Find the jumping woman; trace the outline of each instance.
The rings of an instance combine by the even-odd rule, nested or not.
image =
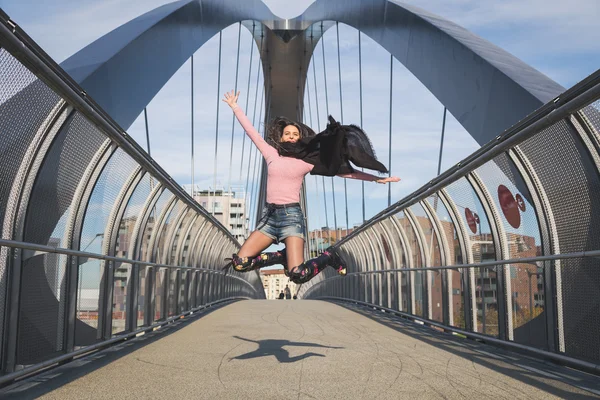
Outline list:
[[[267,203],[257,228],[246,240],[237,254],[233,254],[231,261],[225,268],[232,266],[236,271],[245,272],[276,264],[284,264],[286,274],[292,282],[299,284],[309,281],[328,265],[332,266],[341,275],[346,275],[346,267],[334,248],[330,247],[317,257],[304,263],[304,244],[306,233],[305,221],[299,202],[301,185],[306,174],[329,176],[336,176],[380,183],[399,182],[399,177],[388,177],[382,178],[362,172],[354,170],[349,161],[360,167],[373,169],[383,173],[387,172],[385,166],[377,161],[369,140],[361,129],[352,125],[340,125],[330,116],[326,131],[317,135],[306,125],[281,117],[276,118],[268,127],[268,143],[263,139],[237,104],[239,93],[232,91],[225,94],[223,101],[230,106],[242,127],[265,159],[268,170],[266,199]],[[285,243],[285,247],[282,251],[262,253],[271,243]]]

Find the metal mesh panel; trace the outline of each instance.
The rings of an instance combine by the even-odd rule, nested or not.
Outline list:
[[[68,236],[65,230],[72,201],[80,180],[95,153],[105,140],[104,136],[84,119],[79,113],[62,129],[50,147],[36,178],[29,201],[23,241],[65,247]],[[27,364],[31,357],[24,349],[33,346],[37,348],[38,356],[43,358],[41,344],[36,335],[28,332],[53,330],[56,323],[61,331],[51,333],[57,335],[56,340],[62,341],[62,328],[64,324],[65,296],[61,296],[52,285],[54,277],[63,275],[67,265],[55,265],[58,259],[65,264],[67,258],[46,256],[32,258],[24,262],[21,289],[19,326],[20,330],[18,349],[19,349],[18,363]],[[52,315],[58,320],[46,327],[43,315]],[[53,355],[57,345],[46,342],[48,355]],[[42,285],[50,285],[51,290],[42,289]],[[25,329],[25,325],[31,328],[33,322],[36,326],[32,329]]]
[[[459,269],[449,271],[449,283],[451,286],[449,312],[451,319],[450,325],[465,329],[466,327],[465,300],[466,289],[464,286],[463,274],[466,272],[464,268],[457,268]]]
[[[19,333],[17,345],[17,364],[26,365],[37,363],[57,355],[63,351],[63,341],[64,319],[61,309],[64,309],[66,299],[65,288],[65,269],[66,255],[46,254],[32,257],[25,262],[22,273],[21,305],[19,319]]]
[[[432,195],[426,200],[433,209],[437,216],[441,227],[441,232],[446,240],[450,257],[446,264],[449,265],[463,264],[463,257],[457,230],[447,209],[443,202],[439,199],[437,195]]]
[[[486,334],[494,336],[498,336],[499,332],[498,315],[498,305],[497,278],[496,267],[483,267],[475,269],[475,290],[477,313],[476,311],[477,323],[477,331]]]
[[[114,203],[125,182],[133,171],[136,165],[132,158],[121,149],[117,149],[103,169],[95,185],[86,209],[81,236],[79,250],[95,253],[102,253],[105,229]],[[75,329],[75,345],[81,346],[93,343],[96,339],[96,334],[88,332],[90,327],[96,330],[98,326],[98,313],[102,267],[100,260],[90,259],[80,265],[78,275],[77,312],[78,322]]]
[[[152,233],[155,228],[156,220],[161,214],[168,200],[171,198],[172,194],[169,190],[164,190],[161,194],[155,205],[152,209],[149,216],[148,220],[143,230],[143,235],[140,248],[139,257],[140,260],[149,261],[150,257],[150,254],[148,254],[148,248],[152,235]]]
[[[125,263],[115,265],[113,284],[113,297],[112,301],[113,305],[112,314],[112,335],[125,331],[126,326],[127,310],[126,306],[128,297],[127,289],[127,285],[131,268],[131,264]]]
[[[158,262],[162,262],[166,249],[165,250],[166,243],[165,243],[169,235],[167,234],[174,228],[173,223],[185,205],[182,201],[176,200],[177,202],[170,212],[166,219],[159,237],[157,241],[156,247],[154,251],[155,255],[155,260]]]
[[[474,263],[485,261],[495,260],[495,249],[490,227],[486,214],[480,201],[466,178],[461,178],[445,189],[454,205],[457,209],[468,232],[472,246],[471,249]]]
[[[176,298],[176,294],[178,289],[177,284],[177,269],[172,269],[167,271],[167,273],[169,276],[168,297],[167,301],[168,315],[166,316],[170,317],[175,315],[177,310]]]
[[[387,219],[382,222],[382,224],[388,232],[392,240],[392,249],[396,252],[395,264],[392,268],[394,269],[407,268],[407,263],[406,256],[397,228],[391,220],[392,219]],[[392,307],[405,312],[408,308],[409,295],[408,280],[407,282],[408,272],[401,272],[399,273],[395,273],[389,278],[394,280],[397,290],[395,291],[399,294],[395,302]]]
[[[154,288],[154,322],[163,319],[165,315],[164,304],[164,290],[165,280],[167,276],[168,271],[164,268],[155,269]]]
[[[143,208],[151,192],[151,180],[150,176],[146,174],[138,184],[129,200],[120,223],[115,252],[116,257],[130,258],[130,252],[132,243],[137,239],[132,237],[133,231],[138,220],[138,218],[142,217]]]
[[[541,183],[551,207],[558,236],[559,252],[564,253],[600,249],[600,214],[596,205],[600,195],[600,180],[598,176],[597,169],[578,136],[565,121],[560,121],[520,145],[527,156]],[[600,320],[592,315],[600,315],[600,297],[597,292],[600,287],[600,278],[597,262],[575,259],[561,264],[558,290],[562,293],[562,304],[558,304],[558,313],[563,315],[564,339],[567,355],[600,361],[600,345],[597,334],[600,330]],[[586,330],[580,328],[585,320]]]
[[[85,171],[88,167],[92,158],[106,139],[103,135],[80,114],[76,113],[72,119],[65,124],[51,145],[38,173],[28,204],[24,238],[27,242],[46,244],[50,241],[55,242],[57,238],[62,245],[67,236],[65,229],[73,196]]]
[[[179,287],[179,299],[178,312],[182,312],[186,310],[186,288],[188,273],[188,271],[184,270],[182,270],[180,275],[181,277],[181,281]]]
[[[418,243],[416,234],[410,222],[402,210],[394,216],[398,224],[403,230],[406,235],[407,241],[407,245],[410,249],[412,254],[412,267],[417,268],[424,267],[422,260],[420,247]],[[424,279],[422,271],[412,272],[413,285],[414,289],[414,309],[416,315],[422,316],[425,311],[424,305],[423,280]],[[407,287],[408,291],[407,295],[410,295],[410,288]]]
[[[495,248],[488,219],[480,201],[466,178],[462,178],[447,187],[446,191],[454,205],[458,210],[470,239],[473,262],[478,262],[495,260]],[[498,314],[497,310],[496,273],[493,268],[478,268],[474,270],[475,284],[477,331],[492,335],[498,335]]]
[[[183,245],[181,264],[183,266],[192,266],[191,263],[192,257],[190,257],[193,253],[193,249],[188,248],[193,245],[190,241],[194,240],[194,239],[198,233],[200,228],[205,221],[204,217],[200,216],[195,220],[194,224],[190,230],[190,232],[186,238]]]
[[[594,134],[597,140],[600,141],[600,100],[597,101],[585,107],[581,110],[594,129],[595,130]]]
[[[146,308],[146,301],[148,301],[146,294],[146,288],[148,284],[146,277],[149,267],[139,266],[138,273],[138,289],[137,293],[138,297],[137,311],[137,315],[136,317],[137,321],[136,326],[140,327],[144,325],[145,312]]]
[[[409,208],[415,216],[417,222],[420,226],[423,232],[425,241],[425,246],[429,252],[430,266],[440,266],[441,264],[440,248],[438,239],[431,222],[421,204],[415,204]]]
[[[180,235],[184,234],[183,230],[188,228],[188,225],[191,219],[195,214],[195,213],[192,209],[188,209],[185,214],[180,221],[175,233],[170,251],[170,256],[168,262],[169,265],[174,265],[176,260],[174,259],[176,258],[177,246],[179,242]]]
[[[479,167],[476,171],[479,176],[488,189],[496,207],[499,211],[509,247],[509,258],[535,257],[542,254],[542,248],[539,224],[530,193],[521,176],[514,165],[504,153],[491,161]]]
[[[0,133],[0,155],[2,159],[2,172],[0,176],[0,220],[4,220],[4,214],[9,201],[17,201],[9,196],[16,175],[28,148],[51,111],[60,100],[58,96],[18,61],[4,49],[0,49]],[[3,238],[11,239],[10,233],[3,231]]]

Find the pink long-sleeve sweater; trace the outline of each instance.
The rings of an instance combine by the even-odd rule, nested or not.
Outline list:
[[[233,110],[236,117],[249,137],[257,147],[265,159],[268,168],[267,191],[267,202],[273,204],[286,204],[299,202],[301,185],[304,177],[313,169],[313,165],[296,158],[280,156],[275,148],[268,144],[253,126],[239,106],[235,106]],[[376,181],[379,177],[358,171],[353,172],[355,173],[336,175],[345,178],[350,178],[368,181]]]

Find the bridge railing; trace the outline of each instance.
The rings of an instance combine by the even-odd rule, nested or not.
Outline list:
[[[472,155],[402,200],[378,214],[336,245],[349,263],[349,277],[341,278],[332,271],[326,271],[301,288],[300,295],[305,298],[333,297],[373,304],[449,330],[458,330],[504,343],[546,353],[592,370],[600,363],[600,343],[597,339],[600,328],[600,266],[598,258],[600,247],[600,211],[597,206],[600,190],[600,71],[591,76],[503,133]]]
[[[2,381],[60,359],[72,356],[161,323],[209,303],[235,297],[265,298],[259,274],[222,274],[223,258],[237,251],[239,243],[218,221],[197,203],[55,63],[0,10],[0,220],[2,227],[0,254],[0,357]]]

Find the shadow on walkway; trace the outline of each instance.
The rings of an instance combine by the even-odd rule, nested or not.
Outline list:
[[[284,346],[289,347],[314,347],[330,349],[344,349],[340,347],[329,346],[313,343],[294,342],[287,340],[276,340],[272,339],[262,340],[253,340],[244,338],[237,336],[233,336],[234,338],[248,342],[254,343],[258,345],[258,349],[248,353],[234,357],[231,359],[243,360],[261,357],[273,356],[281,363],[290,363],[300,361],[312,356],[319,357],[325,357],[325,355],[311,352],[305,353],[301,355],[290,357],[289,352],[283,348]]]
[[[490,369],[561,398],[578,399],[600,398],[597,393],[600,389],[600,377],[563,367],[553,363],[473,340],[461,338],[399,317],[395,317],[388,313],[376,312],[371,308],[345,302],[329,301],[333,303],[388,327],[417,340]],[[589,392],[582,394],[573,390],[575,387]]]
[[[172,322],[155,331],[119,343],[48,370],[39,374],[0,389],[0,399],[35,399],[56,389],[80,378],[142,348],[181,330],[199,319],[208,315],[213,312],[239,301],[235,300],[230,302],[225,302],[196,312],[186,317]]]

